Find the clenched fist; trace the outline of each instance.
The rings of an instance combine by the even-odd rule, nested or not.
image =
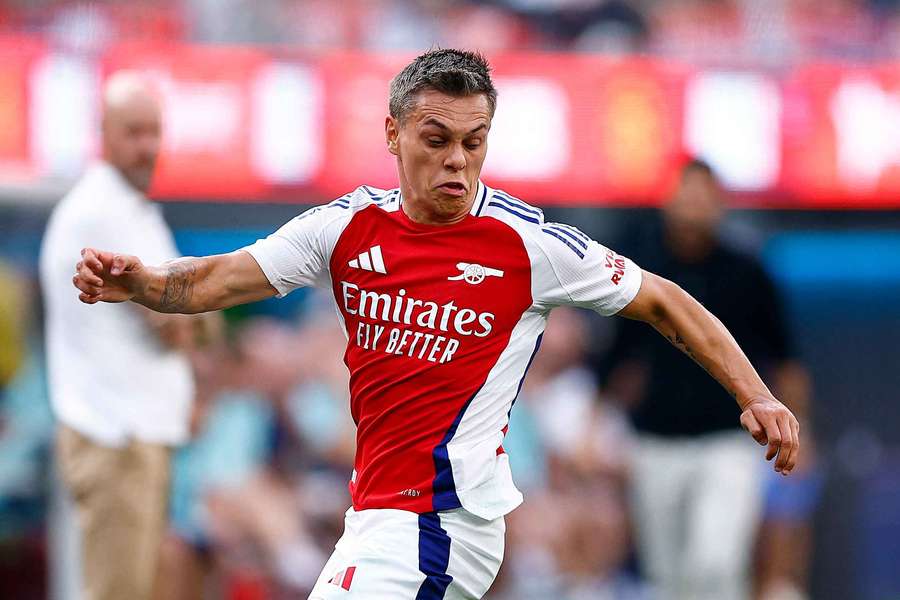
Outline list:
[[[94,304],[99,301],[116,303],[130,300],[145,287],[147,276],[146,269],[137,257],[85,248],[81,251],[82,260],[76,264],[76,273],[73,278],[73,283],[80,291],[79,298],[83,303]]]

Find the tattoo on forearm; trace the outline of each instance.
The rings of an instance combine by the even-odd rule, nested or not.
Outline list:
[[[693,353],[691,349],[677,331],[672,335],[666,336],[669,341],[678,348],[687,354],[693,359],[696,360],[696,358]]]
[[[712,372],[700,361],[692,350],[678,332],[676,332],[672,335],[666,335],[667,339],[675,346],[686,354],[708,373],[712,376],[714,376]],[[737,398],[736,392],[729,386],[723,383],[722,384],[725,389],[732,397]]]
[[[171,310],[176,311],[185,307],[192,297],[196,272],[196,268],[191,262],[176,262],[167,267],[165,284],[160,299],[160,307],[164,310]]]

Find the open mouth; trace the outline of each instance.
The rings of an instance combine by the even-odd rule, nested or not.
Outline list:
[[[450,182],[439,185],[438,189],[447,194],[455,196],[461,196],[465,194],[466,190],[465,186],[461,183],[455,182]]]

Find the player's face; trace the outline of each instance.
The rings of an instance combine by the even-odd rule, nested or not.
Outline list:
[[[468,213],[474,200],[479,176],[487,152],[487,136],[491,121],[490,107],[486,96],[482,94],[460,97],[451,96],[432,90],[425,90],[418,95],[416,107],[400,122],[388,116],[386,130],[389,151],[397,156],[401,187],[405,200],[424,213],[427,219],[437,222],[453,222]]]
[[[150,186],[160,148],[161,126],[160,106],[149,96],[136,96],[120,106],[109,109],[104,116],[103,131],[105,157],[136,189],[146,192]]]

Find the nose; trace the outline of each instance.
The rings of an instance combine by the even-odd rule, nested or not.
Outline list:
[[[444,167],[452,171],[460,171],[464,169],[466,165],[466,159],[462,144],[457,143],[449,145],[449,149],[444,161]]]
[[[143,156],[151,159],[155,159],[159,152],[160,148],[160,137],[157,135],[148,134],[143,136],[140,141],[140,151]]]

